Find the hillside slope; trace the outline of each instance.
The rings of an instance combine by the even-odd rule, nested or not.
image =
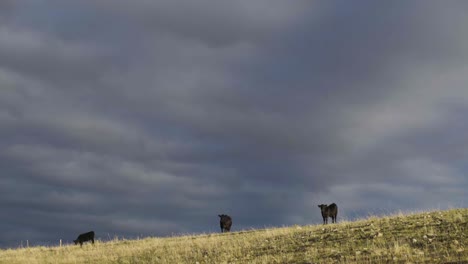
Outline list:
[[[0,263],[390,263],[468,263],[467,232],[468,209],[451,209],[453,210],[381,217],[372,217],[365,220],[325,225],[301,226],[236,232],[225,234],[212,234],[163,238],[148,238],[140,240],[123,240],[107,242],[97,242],[94,246],[87,244],[82,247],[69,245],[61,247],[38,247],[18,249],[0,250]]]

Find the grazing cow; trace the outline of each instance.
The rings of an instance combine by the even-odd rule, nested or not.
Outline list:
[[[232,218],[230,216],[223,214],[217,216],[221,217],[220,218],[220,222],[221,232],[230,232],[230,231],[232,224]]]
[[[79,242],[80,246],[82,246],[83,243],[87,241],[92,241],[93,245],[94,243],[94,238],[95,234],[94,231],[89,231],[91,232],[84,233],[79,235],[77,239],[72,241],[75,243],[76,246]]]
[[[323,218],[323,224],[327,224],[328,222],[328,217],[331,217],[332,219],[332,223],[336,223],[336,219],[338,211],[338,208],[336,204],[334,203],[331,204],[327,206],[325,203],[317,206],[321,209],[321,213]]]

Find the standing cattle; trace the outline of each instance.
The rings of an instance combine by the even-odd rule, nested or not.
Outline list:
[[[223,214],[217,216],[221,217],[220,218],[220,222],[221,232],[230,232],[230,231],[232,224],[232,218],[230,216]]]
[[[94,238],[95,234],[94,231],[89,231],[91,232],[84,233],[79,235],[77,239],[72,241],[75,243],[76,246],[79,242],[80,246],[82,246],[83,243],[87,241],[92,241],[93,245],[94,243]]]
[[[332,219],[332,223],[336,223],[336,219],[338,211],[338,208],[336,204],[334,203],[333,203],[329,205],[323,204],[318,205],[318,206],[321,210],[322,218],[323,216],[323,224],[327,224],[328,222],[328,217],[331,217]]]

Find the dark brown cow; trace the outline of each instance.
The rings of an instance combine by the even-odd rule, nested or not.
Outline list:
[[[338,212],[338,208],[336,204],[334,203],[331,204],[327,206],[325,203],[317,206],[321,209],[321,213],[323,218],[323,224],[327,224],[328,222],[328,217],[331,217],[332,219],[332,223],[336,223],[337,214]]]
[[[220,218],[220,222],[221,232],[230,232],[230,231],[232,224],[232,218],[230,216],[223,214],[217,216],[221,217]]]
[[[94,239],[95,235],[94,231],[89,231],[91,232],[84,233],[79,235],[77,239],[72,241],[75,243],[76,246],[79,242],[80,246],[82,246],[83,243],[87,241],[92,241],[93,245],[94,243]]]

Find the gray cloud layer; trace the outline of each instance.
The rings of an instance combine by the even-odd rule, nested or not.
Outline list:
[[[15,247],[25,240],[42,244],[55,244],[60,238],[70,242],[79,233],[93,229],[102,240],[110,237],[218,231],[217,214],[228,213],[234,217],[234,229],[281,225],[318,223],[321,218],[316,204],[337,202],[342,217],[353,218],[371,213],[467,206],[467,123],[465,117],[468,111],[467,69],[468,55],[468,5],[464,2],[426,1],[424,5],[403,1],[380,3],[362,1],[354,3],[297,1],[293,4],[282,1],[116,1],[1,1],[0,6],[0,160],[1,169],[0,201],[4,219],[0,232],[0,247]]]

